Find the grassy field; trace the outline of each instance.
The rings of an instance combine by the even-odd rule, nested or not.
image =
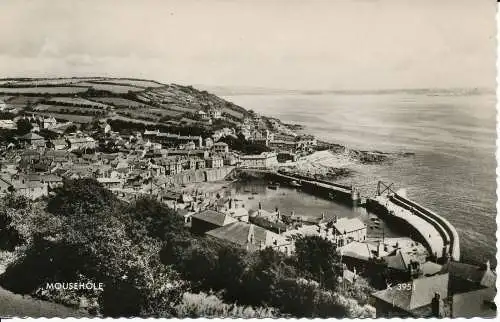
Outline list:
[[[98,102],[91,101],[83,98],[77,97],[55,97],[53,98],[52,98],[45,103],[49,104],[53,104],[56,105],[59,103],[72,105],[92,108],[103,109],[108,109],[110,105],[108,105]]]
[[[238,119],[242,120],[244,118],[244,114],[240,112],[236,111],[233,109],[228,108],[224,107],[222,110],[223,113],[226,113]]]
[[[87,123],[91,123],[94,118],[95,117],[89,116],[77,115],[46,112],[33,112],[29,114],[39,115],[45,117],[53,117],[57,119],[58,120],[70,121],[71,122],[83,124]]]
[[[27,297],[15,294],[0,287],[0,317],[30,317],[35,318],[44,317],[48,318],[55,317],[63,318],[68,317],[89,317],[89,315],[79,310],[58,304],[34,299],[30,297]]]
[[[46,98],[42,96],[24,96],[20,95],[22,96],[4,96],[0,99],[4,100],[5,103],[16,105],[25,105],[29,103],[27,102],[35,103],[44,99]]]
[[[82,87],[60,86],[55,87],[15,87],[11,88],[5,87],[0,87],[0,93],[3,94],[45,94],[51,95],[52,94],[74,94],[86,92],[89,89],[86,87]]]
[[[144,88],[156,88],[166,86],[163,84],[152,81],[144,80],[121,79],[105,79],[103,80],[94,81],[92,82],[99,83],[111,83],[119,85],[129,85]]]
[[[123,98],[113,97],[96,97],[91,99],[94,101],[99,102],[111,105],[118,107],[133,108],[138,108],[149,107],[149,105],[135,101]]]
[[[117,116],[109,117],[110,120],[119,120],[127,122],[137,123],[141,123],[147,125],[156,125],[159,123],[155,122],[147,121],[128,117],[119,115],[115,115]]]
[[[125,109],[121,109],[119,110],[115,110],[116,114],[131,118],[135,118],[154,122],[158,122],[161,117],[160,116],[149,113],[146,112],[148,111],[141,112],[141,111]]]
[[[152,122],[183,117],[190,117],[189,113],[195,113],[201,110],[205,110],[209,107],[221,108],[224,114],[233,120],[242,120],[247,113],[245,110],[205,91],[200,91],[190,86],[185,86],[174,84],[165,85],[155,81],[137,79],[98,77],[84,77],[80,78],[58,78],[50,79],[44,78],[34,79],[30,78],[8,79],[0,79],[0,98],[20,111],[30,103],[36,105],[33,110],[46,116],[54,116],[59,119],[83,123],[89,122],[92,117],[102,117],[111,116],[116,113],[127,119],[133,119],[134,117]],[[105,110],[104,115],[96,115],[101,113]],[[194,120],[185,120],[190,123]],[[92,88],[96,91],[88,91]]]
[[[161,104],[161,108],[162,107],[165,109],[176,111],[183,113],[189,112],[192,113],[197,112],[195,111],[199,110],[193,107],[185,107],[177,105],[171,104]]]
[[[129,92],[130,91],[135,92],[139,92],[144,90],[143,88],[135,87],[134,86],[120,85],[106,84],[90,82],[82,82],[77,84],[80,86],[86,86],[91,87],[96,90],[112,92],[113,93],[121,94],[125,94]]]
[[[101,115],[106,113],[106,110],[101,109],[82,107],[67,106],[59,105],[38,104],[32,108],[34,111],[43,112],[47,112],[62,113],[66,114],[69,113],[73,114],[92,115]]]
[[[161,117],[165,116],[172,117],[177,117],[183,114],[183,112],[167,109],[152,108],[148,110],[150,111],[150,113],[161,116]]]

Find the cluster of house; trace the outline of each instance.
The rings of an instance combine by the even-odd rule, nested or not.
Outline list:
[[[222,119],[222,109],[215,107],[211,107],[206,110],[207,111],[199,110],[197,113],[201,120],[208,121],[212,121],[220,119]]]
[[[380,265],[384,268],[383,275],[390,280],[386,289],[372,293],[371,302],[376,309],[376,317],[496,317],[496,308],[494,303],[496,276],[488,261],[483,267],[449,260],[438,264],[429,260],[424,246],[410,239],[398,238],[367,241],[367,225],[358,218],[301,218],[300,216],[280,214],[279,210],[271,212],[261,209],[248,211],[244,206],[230,198],[222,198],[215,204],[209,205],[203,209],[191,209],[190,215],[187,211],[185,217],[194,234],[200,234],[229,243],[248,251],[255,251],[267,248],[271,248],[289,255],[295,251],[295,241],[297,236],[320,236],[336,244],[344,268],[340,278],[343,282],[356,283],[356,267],[360,270]],[[264,219],[268,223],[263,225],[258,218]],[[352,271],[347,268],[346,263],[355,269]]]
[[[344,245],[353,240],[366,241],[366,226],[359,218],[334,218],[326,219],[323,214],[320,218],[300,217],[300,216],[280,214],[279,208],[272,212],[268,212],[260,207],[256,210],[247,210],[242,202],[229,197],[224,197],[200,206],[183,208],[189,210],[184,213],[186,223],[190,225],[192,233],[206,235],[216,239],[230,243],[248,251],[254,251],[266,248],[271,248],[289,255],[295,251],[295,240],[300,236],[320,236],[331,241],[337,245]],[[196,204],[196,198],[190,201]]]
[[[40,135],[39,129],[34,127],[29,133],[16,137],[16,142],[0,148],[1,155],[0,160],[3,191],[15,191],[32,199],[39,198],[48,195],[55,184],[49,184],[42,176],[50,174],[53,181],[56,175],[61,183],[63,178],[74,178],[93,177],[109,188],[128,196],[144,193],[153,193],[160,194],[169,185],[175,184],[169,177],[187,173],[188,182],[192,177],[202,181],[209,181],[207,177],[199,179],[192,171],[238,166],[250,168],[271,168],[278,165],[277,152],[267,152],[257,155],[242,155],[229,149],[228,144],[218,140],[222,137],[235,134],[233,129],[220,129],[211,137],[202,138],[201,136],[183,135],[148,130],[127,136],[114,132],[106,122],[101,122],[99,131],[77,131],[67,134],[54,132],[53,138],[46,138]],[[57,128],[58,124],[55,120],[35,118],[25,117],[34,125],[42,124],[47,130]],[[114,146],[112,151],[105,152],[101,146]],[[29,175],[28,180],[22,175]]]
[[[90,136],[81,132],[77,132],[72,134],[64,135],[59,138],[47,140],[34,131],[32,131],[24,135],[17,137],[18,145],[21,149],[43,150],[47,149],[62,150],[67,150],[71,151],[89,149],[95,149],[97,146],[96,140]]]
[[[298,134],[288,128],[276,120],[267,118],[265,122],[259,115],[255,114],[253,118],[245,118],[243,122],[240,126],[240,133],[249,141],[264,145],[277,152],[291,152],[308,151],[317,146],[318,142],[314,136],[305,134]]]
[[[397,317],[426,318],[430,317],[445,318],[455,318],[460,317],[465,318],[478,317],[489,318],[496,317],[496,307],[494,300],[496,293],[496,274],[492,269],[489,262],[482,266],[450,261],[441,265],[435,265],[429,273],[423,274],[416,270],[415,276],[400,281],[389,286],[385,289],[372,294],[372,302],[376,309],[376,316],[384,318]],[[399,256],[397,266],[402,269],[413,265],[403,256]]]

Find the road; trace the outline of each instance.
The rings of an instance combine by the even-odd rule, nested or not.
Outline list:
[[[75,309],[58,304],[34,299],[30,297],[18,295],[4,289],[0,287],[0,317],[30,317],[34,318],[43,317],[59,317],[63,318],[68,317],[91,317],[87,314]]]

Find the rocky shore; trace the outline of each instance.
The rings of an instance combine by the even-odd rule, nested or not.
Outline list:
[[[351,158],[363,164],[376,164],[389,163],[399,158],[405,157],[409,157],[414,155],[414,153],[407,152],[395,153],[378,151],[376,150],[372,151],[352,149],[340,144],[332,143],[324,141],[318,141],[318,145],[317,150],[328,150],[333,153],[340,154],[347,154]]]

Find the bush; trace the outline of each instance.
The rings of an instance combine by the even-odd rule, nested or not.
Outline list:
[[[275,308],[270,308],[245,306],[225,303],[215,295],[208,295],[202,292],[198,294],[188,293],[184,293],[182,296],[182,301],[175,306],[175,315],[179,318],[198,318],[200,317],[207,318],[275,318],[280,316]]]
[[[168,317],[172,316],[187,317],[275,317],[279,313],[302,317],[366,317],[373,313],[373,309],[365,305],[370,288],[362,283],[347,287],[339,294],[333,281],[338,277],[332,268],[337,264],[334,245],[318,237],[305,237],[296,241],[297,255],[290,257],[270,249],[249,253],[240,248],[204,237],[192,236],[184,226],[183,220],[174,212],[158,202],[147,198],[125,205],[93,179],[67,180],[48,203],[48,213],[37,203],[30,203],[26,199],[10,196],[0,201],[0,228],[12,245],[25,245],[26,253],[11,264],[0,278],[0,284],[13,291],[75,306],[85,303],[88,310],[108,316]],[[46,282],[87,282],[104,283],[104,291],[46,291]],[[216,290],[218,296],[207,295]]]
[[[0,199],[0,249],[12,250],[17,246],[31,243],[34,236],[52,236],[56,234],[61,227],[62,221],[58,218],[46,212],[43,208],[41,202],[31,202],[24,197],[10,194]]]
[[[69,180],[65,181],[63,186],[55,190],[56,195],[49,200],[47,208],[49,212],[61,217],[74,216],[79,217],[81,214],[94,215],[104,211],[104,213],[110,213],[113,208],[118,205],[118,201],[111,191],[106,189],[94,179],[78,179],[76,180]]]
[[[15,230],[21,236],[31,236],[31,241],[25,255],[9,266],[0,280],[0,284],[17,293],[29,294],[69,305],[78,305],[81,301],[89,303],[90,309],[108,316],[170,316],[171,306],[185,290],[184,284],[176,272],[161,264],[159,256],[162,240],[158,235],[158,227],[168,227],[167,230],[177,228],[175,220],[164,219],[167,210],[156,204],[151,205],[144,201],[126,208],[113,195],[94,180],[83,179],[66,181],[63,186],[49,202],[49,209],[54,213],[46,214],[60,220],[61,224],[57,235],[44,237],[43,230],[32,224],[35,220],[26,223],[14,216]],[[105,284],[103,292],[82,292],[75,290],[46,290],[46,283],[65,282],[82,282],[89,281]],[[19,209],[27,209],[29,203],[24,203],[22,198],[16,204]],[[123,219],[129,215],[133,218],[127,220]],[[24,233],[24,225],[28,228]],[[98,310],[94,307],[98,302]]]
[[[20,136],[24,135],[30,132],[33,127],[30,122],[25,119],[19,119],[17,122],[17,134]]]
[[[308,276],[320,282],[322,286],[325,286],[332,289],[336,288],[337,278],[336,280],[337,275],[334,269],[340,262],[339,258],[336,252],[336,245],[329,241],[318,236],[299,237],[295,243],[295,248],[298,266],[298,268]]]

